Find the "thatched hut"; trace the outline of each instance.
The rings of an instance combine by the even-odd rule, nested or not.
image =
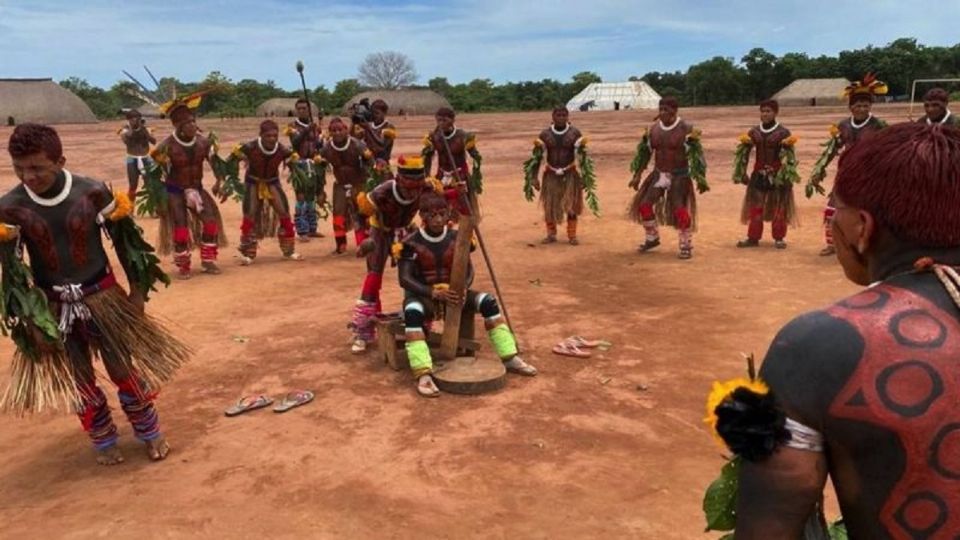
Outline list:
[[[299,98],[272,98],[265,101],[257,107],[255,113],[257,117],[287,117],[292,118],[296,116],[296,109],[295,104]],[[319,109],[315,103],[311,101],[313,115],[316,116]]]
[[[33,122],[48,124],[95,123],[97,119],[87,104],[76,95],[49,78],[41,79],[0,79],[0,121],[3,125]]]
[[[846,101],[843,96],[844,89],[851,83],[846,78],[830,78],[828,79],[797,79],[775,94],[772,98],[777,100],[781,106],[813,106],[836,105],[845,105]]]
[[[389,105],[391,115],[405,114],[410,115],[433,115],[440,107],[450,107],[449,101],[438,93],[428,89],[405,89],[403,90],[376,90],[363,92],[350,99],[344,107],[344,114],[348,114],[351,106],[364,98],[368,98],[372,102],[377,99],[382,99]]]

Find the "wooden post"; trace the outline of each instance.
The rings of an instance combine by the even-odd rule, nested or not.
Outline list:
[[[469,267],[471,242],[477,218],[473,215],[461,215],[458,224],[458,228],[449,286],[451,290],[456,291],[463,300],[466,293],[466,283]],[[459,307],[453,308],[447,305],[444,321],[444,329],[441,342],[440,355],[442,359],[449,360],[456,358],[459,339],[460,326],[462,311]]]
[[[471,190],[463,196],[469,207],[469,216],[461,212],[459,217],[457,235],[449,285],[450,289],[458,292],[462,300],[465,301],[467,280],[469,267],[472,241],[475,229],[479,221],[478,208],[478,200],[475,193]],[[440,350],[440,359],[449,360],[456,358],[459,338],[462,309],[452,309],[448,306],[445,313],[444,326]]]

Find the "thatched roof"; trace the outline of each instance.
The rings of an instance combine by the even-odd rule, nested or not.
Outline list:
[[[296,117],[296,111],[295,105],[298,98],[272,98],[265,101],[256,108],[255,114],[259,117]],[[318,113],[319,109],[315,103],[311,101],[312,112],[315,117]]]
[[[773,96],[782,106],[838,105],[846,104],[843,94],[844,90],[850,83],[846,78],[831,78],[829,79],[797,79],[781,90]]]
[[[382,99],[389,105],[389,114],[394,115],[404,114],[413,115],[433,115],[440,107],[450,107],[449,101],[438,93],[428,89],[406,89],[402,90],[378,90],[363,92],[350,99],[344,107],[344,114],[348,113],[351,106],[366,97],[372,102],[377,99]]]
[[[96,123],[97,119],[89,107],[77,96],[47,77],[46,79],[0,79],[0,123],[6,125],[11,117],[16,124],[31,122],[49,124],[86,123]]]

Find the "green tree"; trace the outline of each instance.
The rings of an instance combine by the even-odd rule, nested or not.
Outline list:
[[[121,107],[121,103],[116,96],[88,83],[85,79],[72,76],[58,83],[63,87],[72,92],[82,99],[88,106],[98,119],[107,119],[119,116]]]
[[[363,90],[357,79],[345,79],[337,82],[331,95],[330,106],[331,114],[337,114],[351,98]]]
[[[328,114],[329,112],[334,110],[332,105],[333,99],[332,94],[324,85],[320,85],[310,93],[310,97],[320,109],[323,114]],[[317,114],[316,110],[313,114]]]
[[[687,74],[687,99],[694,105],[721,105],[743,103],[750,99],[747,74],[744,70],[735,65],[732,58],[718,56],[690,67]]]
[[[664,96],[671,95],[679,97],[684,94],[686,86],[686,73],[678,71],[670,73],[662,73],[654,71],[655,72],[649,72],[639,79],[650,85],[655,91]]]
[[[441,95],[446,96],[452,91],[452,87],[447,78],[443,77],[436,77],[428,80],[428,88]]]
[[[602,78],[596,73],[588,71],[584,71],[573,75],[571,79],[572,81],[569,91],[572,92],[571,97],[586,88],[589,84],[602,82]]]
[[[754,99],[758,101],[769,98],[776,90],[773,74],[776,66],[777,57],[761,48],[754,48],[741,58],[741,62],[746,69],[750,90],[753,95]]]
[[[235,95],[235,88],[230,79],[218,71],[212,71],[198,84],[197,91],[207,92],[203,99],[197,112],[202,115],[207,114],[221,114],[225,113],[238,114],[241,112],[234,109],[231,103]]]

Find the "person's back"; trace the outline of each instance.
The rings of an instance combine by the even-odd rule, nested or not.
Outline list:
[[[902,124],[880,133],[842,158],[835,189],[839,204],[833,227],[839,259],[849,279],[868,288],[827,308],[796,318],[776,336],[759,374],[785,414],[792,439],[766,459],[743,463],[737,512],[737,538],[797,538],[830,473],[851,538],[960,538],[960,276],[954,268],[960,266],[960,131],[950,128]]]

